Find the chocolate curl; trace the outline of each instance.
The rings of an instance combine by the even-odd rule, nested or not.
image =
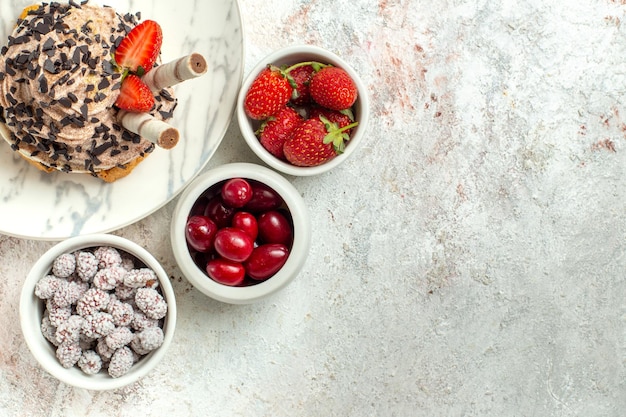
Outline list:
[[[180,136],[178,130],[167,123],[156,118],[148,113],[137,113],[121,111],[118,114],[118,121],[128,130],[139,135],[143,138],[151,142],[164,149],[171,149],[177,144]]]
[[[207,63],[204,57],[198,53],[193,53],[173,61],[155,67],[142,77],[143,82],[150,88],[152,92],[156,93],[160,91],[164,88],[169,87],[189,79],[195,78],[204,74],[207,70]]]

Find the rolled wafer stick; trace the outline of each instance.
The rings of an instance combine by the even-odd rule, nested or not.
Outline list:
[[[193,53],[173,61],[157,66],[151,70],[142,77],[143,82],[155,93],[167,87],[170,87],[183,81],[197,77],[207,72],[207,63],[204,57],[198,53]]]
[[[137,113],[121,111],[118,114],[118,120],[125,128],[164,149],[171,149],[177,144],[180,136],[178,130],[167,123],[156,118],[148,113]]]

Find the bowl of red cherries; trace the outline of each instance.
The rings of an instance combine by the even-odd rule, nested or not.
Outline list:
[[[259,301],[282,289],[298,275],[304,265],[310,248],[311,230],[308,210],[300,194],[290,182],[271,169],[251,163],[231,163],[209,170],[194,180],[181,195],[174,210],[171,226],[171,242],[174,255],[183,275],[201,292],[216,300],[233,304],[245,304]]]

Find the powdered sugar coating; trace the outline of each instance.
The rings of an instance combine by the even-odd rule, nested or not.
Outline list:
[[[112,332],[115,328],[112,316],[108,313],[100,311],[84,317],[85,319],[83,330],[84,334],[89,337],[99,338],[106,336]]]
[[[58,346],[56,351],[56,355],[61,365],[65,368],[69,368],[73,366],[77,363],[80,358],[82,354],[82,350],[77,342],[72,342],[68,343],[65,343]]]
[[[47,300],[46,304],[46,308],[48,311],[48,316],[52,325],[56,327],[66,320],[72,315],[72,311],[70,306],[59,306],[55,304],[53,300]]]
[[[43,336],[51,343],[56,346],[59,344],[56,338],[56,327],[51,324],[49,316],[47,310],[42,318],[41,329]]]
[[[116,327],[110,334],[106,336],[105,340],[108,346],[112,349],[118,349],[127,345],[134,339],[134,335],[129,327]]]
[[[135,268],[135,262],[134,258],[130,255],[126,253],[122,253],[122,259],[121,266],[128,271],[129,271]]]
[[[158,279],[155,272],[148,268],[139,268],[137,269],[133,269],[129,271],[124,278],[124,285],[128,287],[135,288],[147,287],[154,288],[158,285]]]
[[[52,298],[63,280],[60,279],[54,275],[50,274],[45,276],[38,281],[35,286],[35,294],[38,298],[43,299],[47,299]]]
[[[167,304],[163,297],[159,292],[152,288],[139,288],[135,296],[135,301],[139,309],[144,312],[147,317],[158,320],[166,316],[167,310]]]
[[[114,290],[119,284],[123,283],[128,271],[119,264],[98,270],[93,279],[93,285],[103,290],[108,290],[106,291]]]
[[[62,280],[58,287],[53,297],[55,303],[60,306],[70,306],[77,303],[78,301],[89,288],[89,286],[87,283],[79,281],[70,281]]]
[[[77,363],[78,367],[86,374],[91,375],[97,374],[101,370],[103,363],[102,359],[95,351],[91,350],[85,350],[82,354]]]
[[[117,299],[113,299],[109,304],[107,311],[112,315],[115,326],[130,326],[133,320],[134,314],[134,309],[130,304]]]
[[[102,269],[113,266],[120,265],[122,262],[121,254],[118,250],[112,247],[108,246],[98,247],[94,252],[94,255],[98,262],[98,268]]]
[[[52,273],[56,276],[60,278],[66,278],[70,276],[74,273],[76,265],[76,259],[74,255],[69,253],[64,253],[56,258],[53,262],[52,267]]]
[[[132,300],[134,303],[134,299],[136,292],[137,288],[127,287],[128,286],[122,284],[117,287],[115,291],[115,295],[121,300]]]
[[[108,305],[110,298],[109,293],[96,287],[90,287],[77,302],[76,307],[77,312],[82,316],[86,316],[91,315],[98,311],[104,310]]]
[[[97,352],[104,360],[109,361],[113,354],[115,350],[110,348],[108,344],[106,342],[105,338],[100,338],[102,339],[98,339],[98,341],[96,345],[96,350]]]
[[[108,366],[108,372],[111,377],[116,378],[120,377],[126,374],[131,368],[134,362],[134,357],[133,353],[130,348],[126,347],[122,347],[114,352],[111,358],[110,362]]]
[[[139,331],[151,327],[155,327],[159,325],[159,321],[148,317],[141,311],[135,311],[132,322],[131,326],[134,330]]]
[[[156,349],[161,346],[164,340],[164,335],[162,329],[159,327],[151,327],[147,328],[136,334],[136,338],[139,342],[142,348],[147,351],[151,351]]]
[[[75,254],[76,260],[76,273],[79,278],[84,281],[88,282],[92,280],[98,270],[98,261],[93,253],[86,251],[80,251]]]
[[[57,327],[55,335],[58,344],[75,343],[80,342],[80,336],[83,326],[85,319],[78,315],[71,315],[67,320],[63,322]]]

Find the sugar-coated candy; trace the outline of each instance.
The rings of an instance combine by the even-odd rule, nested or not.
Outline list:
[[[97,374],[101,370],[103,362],[101,357],[95,351],[91,350],[85,350],[82,354],[77,363],[78,367],[86,374],[91,375]]]
[[[71,342],[65,343],[59,345],[56,350],[56,355],[61,365],[65,368],[69,368],[73,366],[77,363],[80,358],[82,354],[82,350],[78,342]]]
[[[57,306],[53,300],[47,300],[46,304],[46,308],[48,311],[48,316],[52,325],[56,327],[68,319],[71,315],[72,311],[70,306]]]
[[[35,286],[35,294],[38,298],[43,299],[47,299],[52,298],[57,290],[61,284],[62,280],[54,275],[50,274],[45,276],[38,281]]]
[[[111,377],[117,378],[127,373],[138,359],[162,345],[164,337],[161,319],[167,314],[167,303],[160,293],[157,274],[140,264],[135,264],[136,259],[129,254],[111,247],[99,247],[64,254],[56,258],[49,274],[41,278],[35,287],[35,295],[46,302],[41,322],[41,332],[48,341],[56,347],[56,355],[61,365],[67,368],[76,366],[90,376],[106,368]]]
[[[140,331],[146,328],[159,326],[158,320],[147,317],[142,311],[135,311],[131,325],[132,328],[136,331]]]
[[[100,338],[97,343],[96,346],[96,350],[97,352],[104,360],[109,361],[115,350],[110,348],[108,344],[106,342],[105,338]]]
[[[148,268],[140,268],[136,269],[129,270],[124,279],[124,284],[125,286],[134,288],[147,287],[155,288],[156,285],[158,285],[158,280],[155,272]]]
[[[60,278],[66,278],[70,276],[74,273],[76,265],[76,259],[74,255],[69,253],[64,253],[56,258],[53,262],[52,267],[52,273],[56,276]]]
[[[105,337],[105,341],[110,348],[116,350],[120,348],[129,344],[133,340],[134,336],[130,328],[126,327],[117,327],[110,333]]]
[[[77,313],[83,316],[91,315],[98,311],[104,310],[108,305],[110,298],[109,293],[96,287],[92,287],[87,290],[77,302],[76,307]]]
[[[139,288],[135,296],[135,301],[139,309],[144,312],[147,317],[154,319],[160,319],[166,316],[167,310],[167,304],[163,297],[156,289],[150,288]]]
[[[124,282],[124,278],[127,274],[127,270],[120,265],[115,265],[101,269],[97,272],[93,278],[93,285],[101,289],[109,291],[115,289],[117,285]]]
[[[83,326],[85,319],[78,315],[71,315],[68,319],[57,326],[55,337],[58,343],[58,344],[73,343],[80,342],[80,336]]]
[[[116,378],[120,377],[126,374],[131,368],[134,362],[134,356],[130,348],[126,347],[122,347],[114,352],[109,363],[108,368],[108,372],[111,377]]]
[[[126,285],[122,284],[123,285],[118,285],[115,290],[115,294],[118,299],[126,301],[127,300],[134,300],[134,299],[136,292],[136,288],[128,287]]]
[[[89,288],[89,284],[84,282],[78,281],[70,281],[62,280],[58,288],[53,297],[55,303],[60,306],[69,306],[77,303],[82,296]]]
[[[98,265],[100,269],[122,264],[122,260],[121,255],[118,250],[112,247],[107,246],[103,246],[97,248],[94,252],[95,257],[98,261]]]
[[[129,327],[133,320],[134,314],[134,310],[131,304],[125,302],[118,299],[112,299],[107,307],[107,311],[112,315],[114,323],[117,327],[124,326]]]
[[[48,315],[47,309],[42,319],[41,326],[41,330],[44,337],[51,343],[56,346],[59,344],[56,338],[56,327],[51,324],[49,315]]]
[[[143,330],[137,333],[136,336],[140,343],[142,348],[148,351],[151,351],[156,349],[162,345],[164,338],[163,330],[159,327],[151,327]]]
[[[91,337],[97,338],[106,336],[112,332],[115,328],[112,316],[108,313],[99,311],[84,317],[85,320],[83,328],[83,331],[86,336]]]
[[[132,256],[128,254],[124,253],[122,253],[122,257],[121,266],[128,271],[129,271],[135,268],[135,262]]]
[[[93,253],[86,251],[80,251],[75,254],[76,260],[76,273],[79,278],[84,281],[88,282],[92,280],[98,270],[98,261]]]

